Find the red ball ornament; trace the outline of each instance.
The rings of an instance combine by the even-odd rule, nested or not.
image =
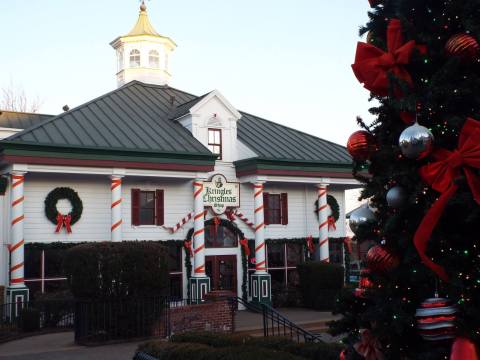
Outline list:
[[[461,34],[452,35],[445,45],[445,49],[446,53],[450,56],[458,56],[464,60],[473,61],[479,58],[480,51],[480,47],[477,41],[473,36],[466,34]]]
[[[370,133],[364,130],[360,130],[353,133],[349,138],[347,144],[347,149],[351,156],[356,160],[368,160],[371,156],[377,149],[377,145],[374,136]]]
[[[380,245],[376,245],[369,249],[366,255],[366,261],[370,269],[377,272],[387,272],[392,270],[398,266],[400,262],[398,257],[390,252],[384,247]]]
[[[456,338],[452,346],[451,354],[450,356],[450,360],[478,360],[480,359],[478,355],[477,349],[474,343],[470,340],[466,338]]]
[[[417,322],[417,327],[420,335],[424,339],[430,341],[436,341],[454,338],[455,328],[454,322],[456,317],[457,309],[450,300],[443,298],[431,298],[426,300],[425,300],[417,310],[415,315]]]
[[[365,294],[367,289],[371,289],[374,285],[373,281],[369,278],[370,273],[370,269],[364,269],[360,271],[359,287],[354,290],[354,295],[359,298],[366,298]]]

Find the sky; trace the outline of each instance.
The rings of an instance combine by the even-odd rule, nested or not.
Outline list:
[[[198,95],[217,88],[236,108],[337,143],[344,145],[352,132],[358,129],[355,120],[357,114],[370,121],[368,93],[358,82],[349,68],[354,58],[359,27],[367,21],[368,0],[178,0],[172,1],[152,0],[146,2],[150,19],[157,32],[173,39],[178,46],[170,60],[171,86]],[[24,89],[28,97],[42,99],[41,113],[58,114],[66,103],[72,108],[116,88],[116,54],[109,44],[115,37],[128,33],[137,20],[139,3],[135,0],[0,0],[0,89],[13,85]]]

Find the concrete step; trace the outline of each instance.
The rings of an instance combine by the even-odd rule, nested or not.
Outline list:
[[[300,327],[309,332],[317,334],[318,333],[322,333],[326,332],[328,328],[327,323],[330,320],[320,320],[322,321],[317,321],[305,323],[297,323],[296,325]],[[263,336],[263,325],[259,325],[261,326],[246,328],[240,328],[235,331],[237,334],[255,336]],[[283,328],[281,327],[280,331],[283,331]]]

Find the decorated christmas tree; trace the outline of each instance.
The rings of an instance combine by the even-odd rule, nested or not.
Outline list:
[[[370,0],[369,22],[360,30],[361,35],[366,34],[366,43],[358,43],[352,70],[359,81],[370,92],[376,106],[369,111],[377,117],[370,125],[358,119],[360,130],[351,135],[347,147],[354,159],[354,175],[365,185],[361,196],[370,202],[352,214],[350,224],[358,242],[370,241],[375,245],[368,251],[357,289],[345,293],[338,301],[338,310],[344,317],[332,324],[331,331],[336,334],[349,334],[345,340],[348,348],[340,357],[347,359],[438,359],[477,360],[480,341],[480,55],[480,0]]]

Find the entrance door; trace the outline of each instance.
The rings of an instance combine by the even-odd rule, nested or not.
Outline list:
[[[206,275],[210,277],[211,281],[211,290],[226,290],[231,291],[236,294],[237,292],[237,272],[236,255],[226,255],[224,256],[206,256]]]

